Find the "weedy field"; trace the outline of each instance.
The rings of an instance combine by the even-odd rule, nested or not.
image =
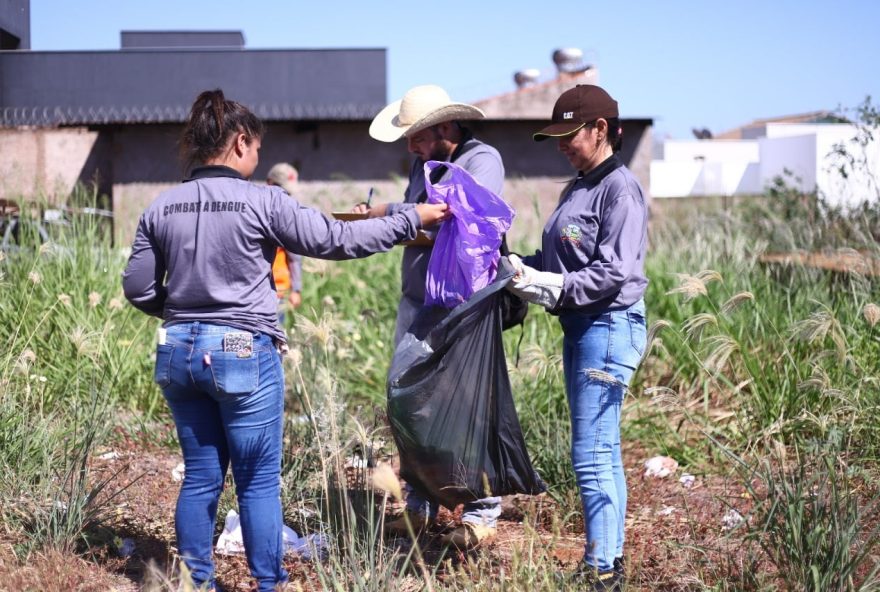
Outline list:
[[[800,251],[880,257],[880,208],[837,212],[780,184],[762,198],[697,212],[688,204],[654,204],[648,265],[650,345],[624,406],[624,457],[631,491],[627,523],[627,566],[630,590],[878,590],[878,461],[880,440],[880,282],[876,276],[762,261],[763,254]],[[19,248],[0,255],[0,516],[0,590],[177,590],[173,521],[179,456],[172,424],[151,374],[156,323],[125,304],[119,283],[126,252],[110,245],[96,222],[77,218],[49,243],[23,233]],[[568,412],[561,377],[561,332],[554,318],[533,307],[524,326],[504,334],[518,412],[533,462],[551,490],[543,496],[506,498],[498,538],[469,556],[440,547],[438,533],[455,525],[455,510],[442,513],[438,529],[415,540],[387,538],[381,524],[402,509],[396,497],[395,452],[384,418],[384,387],[399,284],[400,249],[391,253],[345,264],[306,260],[303,309],[287,317],[292,349],[285,359],[287,391],[283,476],[285,522],[300,533],[322,535],[327,551],[321,560],[288,559],[292,590],[567,590],[563,576],[583,554],[583,524],[570,461]],[[240,557],[219,557],[219,582],[227,590],[248,590],[248,570]],[[644,461],[659,454],[677,460],[678,471],[663,479],[644,477]],[[221,501],[218,535],[226,512],[237,505],[231,478]],[[513,250],[528,251],[540,239],[519,236]]]

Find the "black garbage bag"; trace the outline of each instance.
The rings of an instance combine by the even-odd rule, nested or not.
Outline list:
[[[448,507],[485,497],[517,493],[536,494],[546,491],[546,486],[533,468],[528,455],[512,397],[502,340],[500,293],[514,274],[509,267],[502,265],[494,282],[476,293],[466,302],[451,310],[438,307],[424,307],[395,352],[388,381],[388,415],[401,460],[401,476],[422,493]]]

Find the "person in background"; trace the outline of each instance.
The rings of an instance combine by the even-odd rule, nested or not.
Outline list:
[[[277,299],[270,271],[278,245],[298,254],[327,259],[350,259],[390,250],[397,242],[413,239],[421,226],[434,224],[446,217],[446,205],[426,205],[381,219],[352,222],[332,221],[316,210],[302,206],[280,189],[248,182],[257,166],[263,128],[261,121],[242,104],[226,99],[220,89],[201,93],[192,106],[181,137],[181,154],[191,175],[183,183],[160,194],[141,215],[122,283],[126,298],[139,310],[162,319],[156,354],[155,376],[174,418],[186,468],[175,512],[177,549],[196,586],[214,589],[213,538],[218,504],[228,466],[232,465],[247,561],[259,591],[275,590],[284,580],[280,486],[283,397],[283,373],[279,351],[287,342],[277,320]]]
[[[412,87],[401,99],[386,106],[372,121],[369,132],[374,139],[389,143],[405,138],[408,151],[414,155],[403,203],[376,204],[372,208],[363,203],[354,208],[354,212],[368,212],[370,218],[393,215],[411,208],[427,199],[425,184],[424,163],[429,160],[452,162],[460,166],[485,187],[497,195],[503,193],[504,169],[501,157],[497,150],[475,138],[460,121],[484,118],[483,111],[473,106],[452,101],[445,90],[434,85]],[[404,251],[401,271],[402,293],[397,311],[394,345],[398,346],[424,304],[427,270],[436,229],[426,231],[430,238],[428,244],[407,246]],[[461,548],[474,547],[494,536],[501,509],[500,497],[488,497],[465,505],[461,525],[444,538],[445,542]],[[407,484],[406,515],[388,524],[388,530],[406,536],[408,520],[418,531],[427,528],[436,518],[439,507],[430,497],[430,492],[417,491]],[[435,183],[448,179],[449,173],[441,166],[432,173],[430,182]]]
[[[285,301],[293,311],[302,304],[302,257],[278,247],[272,270],[279,302],[279,309],[278,314],[279,324],[283,326],[285,321]],[[266,183],[271,186],[279,186],[289,195],[294,196],[294,187],[298,180],[298,171],[292,165],[282,162],[274,165],[268,172]]]
[[[648,217],[645,194],[637,179],[618,157],[622,136],[617,103],[604,89],[593,85],[580,85],[563,93],[555,103],[551,124],[533,135],[536,142],[557,137],[558,147],[578,174],[567,186],[543,230],[541,251],[521,259],[514,254],[509,257],[517,273],[508,289],[558,316],[563,332],[563,368],[572,426],[572,461],[583,504],[586,538],[584,559],[576,575],[597,591],[623,589],[623,550],[627,492],[620,445],[620,415],[623,398],[646,347],[645,292],[648,281],[644,272]]]

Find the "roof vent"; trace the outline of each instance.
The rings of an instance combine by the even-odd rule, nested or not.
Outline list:
[[[540,71],[537,69],[526,69],[516,72],[514,75],[514,80],[518,88],[522,88],[535,85],[540,75]]]
[[[557,67],[559,74],[578,74],[590,69],[591,65],[583,64],[583,50],[576,48],[564,48],[558,49],[553,52],[552,58]]]

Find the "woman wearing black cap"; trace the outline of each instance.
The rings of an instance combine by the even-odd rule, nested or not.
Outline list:
[[[584,507],[586,538],[585,557],[579,573],[589,579],[594,590],[616,590],[622,588],[624,525],[627,495],[620,445],[620,414],[623,397],[644,352],[647,334],[643,296],[648,282],[643,269],[647,242],[647,211],[645,195],[638,181],[617,156],[622,138],[617,103],[601,87],[581,84],[561,94],[554,107],[551,124],[534,135],[536,142],[557,137],[559,147],[578,174],[568,185],[543,231],[541,251],[521,259],[511,254],[511,261],[518,273],[509,289],[559,317],[563,330],[563,367],[572,425],[572,460]]]

